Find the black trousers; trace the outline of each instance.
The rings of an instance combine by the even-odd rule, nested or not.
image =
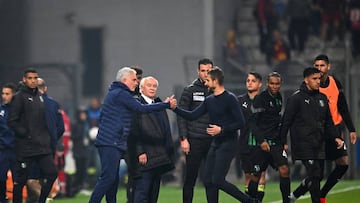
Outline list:
[[[44,177],[44,182],[41,188],[41,193],[39,199],[39,203],[45,203],[47,197],[51,190],[52,186],[54,182],[57,177],[57,171],[54,163],[52,154],[47,154],[43,155],[40,155],[22,158],[17,160],[16,170],[17,172],[14,180],[13,203],[22,203],[22,187],[26,184],[32,164],[36,164],[39,168],[43,179]]]
[[[242,192],[233,184],[225,180],[225,178],[229,170],[231,162],[234,157],[236,153],[236,149],[237,145],[236,136],[232,139],[221,140],[220,142],[215,142],[218,140],[214,140],[209,150],[205,166],[204,182],[206,189],[206,194],[208,203],[218,203],[219,189],[225,192],[241,202],[245,202],[249,201],[250,197]]]
[[[324,160],[302,160],[302,164],[304,165],[306,169],[307,177],[303,180],[301,185],[294,191],[294,195],[297,196],[297,194],[302,194],[307,190],[310,192],[312,201],[314,203],[320,203],[320,182],[322,178],[323,174],[324,164]]]
[[[185,175],[183,189],[183,203],[191,203],[193,199],[194,186],[195,186],[196,181],[202,161],[205,161],[207,154],[211,144],[212,139],[204,139],[188,138],[188,141],[190,145],[190,153],[186,155]]]

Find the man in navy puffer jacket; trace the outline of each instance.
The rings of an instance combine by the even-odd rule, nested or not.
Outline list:
[[[127,138],[129,134],[132,115],[137,112],[142,113],[147,113],[155,111],[163,110],[167,108],[175,108],[176,104],[176,100],[172,97],[168,98],[163,102],[152,104],[142,104],[133,97],[132,92],[134,91],[138,84],[136,76],[136,71],[128,67],[124,67],[119,70],[117,74],[116,79],[109,87],[109,91],[105,98],[100,118],[100,122],[98,134],[95,143],[99,153],[102,168],[101,170],[101,174],[96,184],[93,192],[89,201],[91,203],[100,203],[104,195],[106,195],[106,202],[111,203],[116,203],[116,195],[118,187],[118,169],[120,160],[123,156],[127,148]]]

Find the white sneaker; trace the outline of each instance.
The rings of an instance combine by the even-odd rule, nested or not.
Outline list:
[[[46,201],[46,203],[54,203],[54,199],[52,198],[47,198]]]
[[[295,203],[296,199],[297,199],[292,192],[288,197],[290,201],[290,203]]]

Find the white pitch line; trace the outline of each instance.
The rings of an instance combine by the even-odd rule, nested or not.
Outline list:
[[[353,190],[360,189],[360,186],[351,186],[353,187],[349,187],[337,190],[331,191],[330,190],[329,194],[335,194],[349,191]],[[310,195],[308,194],[306,195],[304,195],[299,198],[300,199],[309,199],[310,197]],[[282,200],[277,200],[279,201],[273,201],[268,203],[282,203]]]

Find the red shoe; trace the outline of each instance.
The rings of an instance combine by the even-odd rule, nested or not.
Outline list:
[[[320,198],[320,203],[326,203],[326,198],[324,197],[325,198]]]

